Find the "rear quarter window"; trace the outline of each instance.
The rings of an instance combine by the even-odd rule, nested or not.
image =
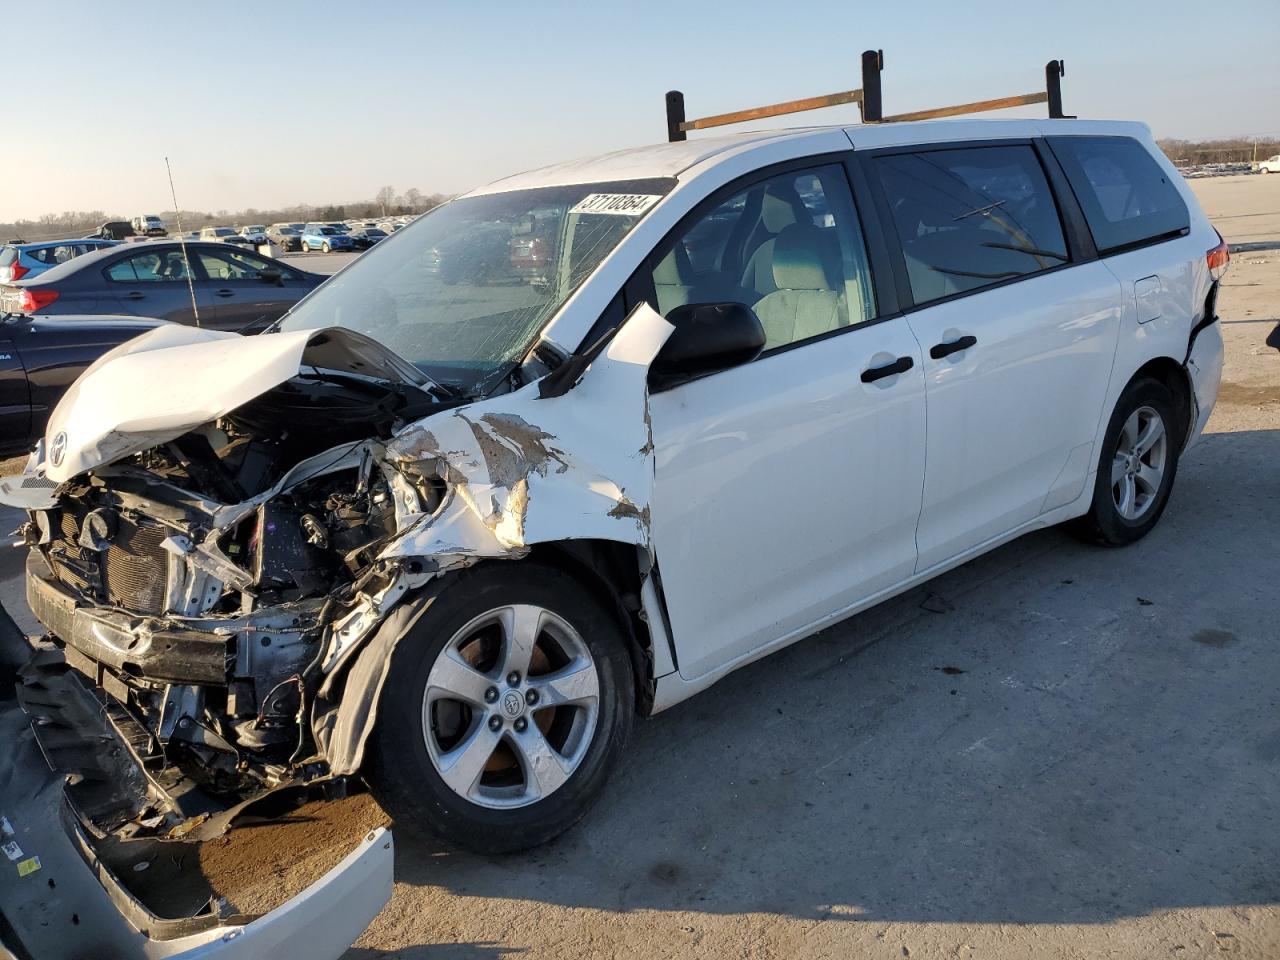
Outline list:
[[[1084,213],[1099,253],[1107,254],[1186,233],[1189,228],[1189,213],[1177,189],[1165,171],[1141,143],[1129,137],[1056,137],[1048,140],[1060,162]]]

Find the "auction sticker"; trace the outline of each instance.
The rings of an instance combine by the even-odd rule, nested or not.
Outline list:
[[[572,214],[594,214],[636,216],[641,215],[663,198],[659,195],[621,194],[599,193],[586,196],[568,212]]]
[[[16,841],[9,841],[0,846],[8,858],[12,861],[20,860],[24,855],[22,849]]]
[[[17,866],[18,873],[20,877],[25,877],[41,869],[41,863],[38,856],[33,856],[21,862]]]

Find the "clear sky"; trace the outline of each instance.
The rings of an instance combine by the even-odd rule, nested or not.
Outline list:
[[[146,0],[40,3],[21,0],[5,7],[1,61],[5,134],[0,169],[0,222],[56,211],[91,208],[129,215],[171,208],[162,157],[172,158],[182,206],[213,211],[370,198],[382,185],[450,193],[545,163],[665,139],[663,92],[683,89],[692,116],[857,87],[862,49],[885,50],[885,111],[896,112],[1041,89],[1045,60],[1065,57],[1064,106],[1084,117],[1141,119],[1160,137],[1280,136],[1280,0],[1075,0],[1053,3],[950,0],[803,2],[557,2],[259,2]],[[856,121],[856,105],[798,115],[787,124]]]

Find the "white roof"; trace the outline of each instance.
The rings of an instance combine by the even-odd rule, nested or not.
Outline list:
[[[965,118],[878,124],[807,127],[706,136],[695,134],[688,141],[641,146],[559,163],[506,177],[473,191],[471,195],[491,194],[538,187],[648,178],[679,177],[683,172],[719,156],[736,155],[754,147],[781,140],[809,137],[826,141],[832,132],[843,130],[855,148],[870,149],[878,147],[961,140],[1030,137],[1049,135],[1111,134],[1150,139],[1150,133],[1145,124],[1121,121],[1070,120],[998,120]]]

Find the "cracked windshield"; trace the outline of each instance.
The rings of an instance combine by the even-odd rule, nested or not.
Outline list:
[[[342,326],[370,335],[418,366],[433,379],[468,395],[482,395],[521,360],[539,331],[582,282],[675,183],[667,178],[541,188],[465,198],[445,204],[423,217],[337,275],[283,318],[281,330]]]

